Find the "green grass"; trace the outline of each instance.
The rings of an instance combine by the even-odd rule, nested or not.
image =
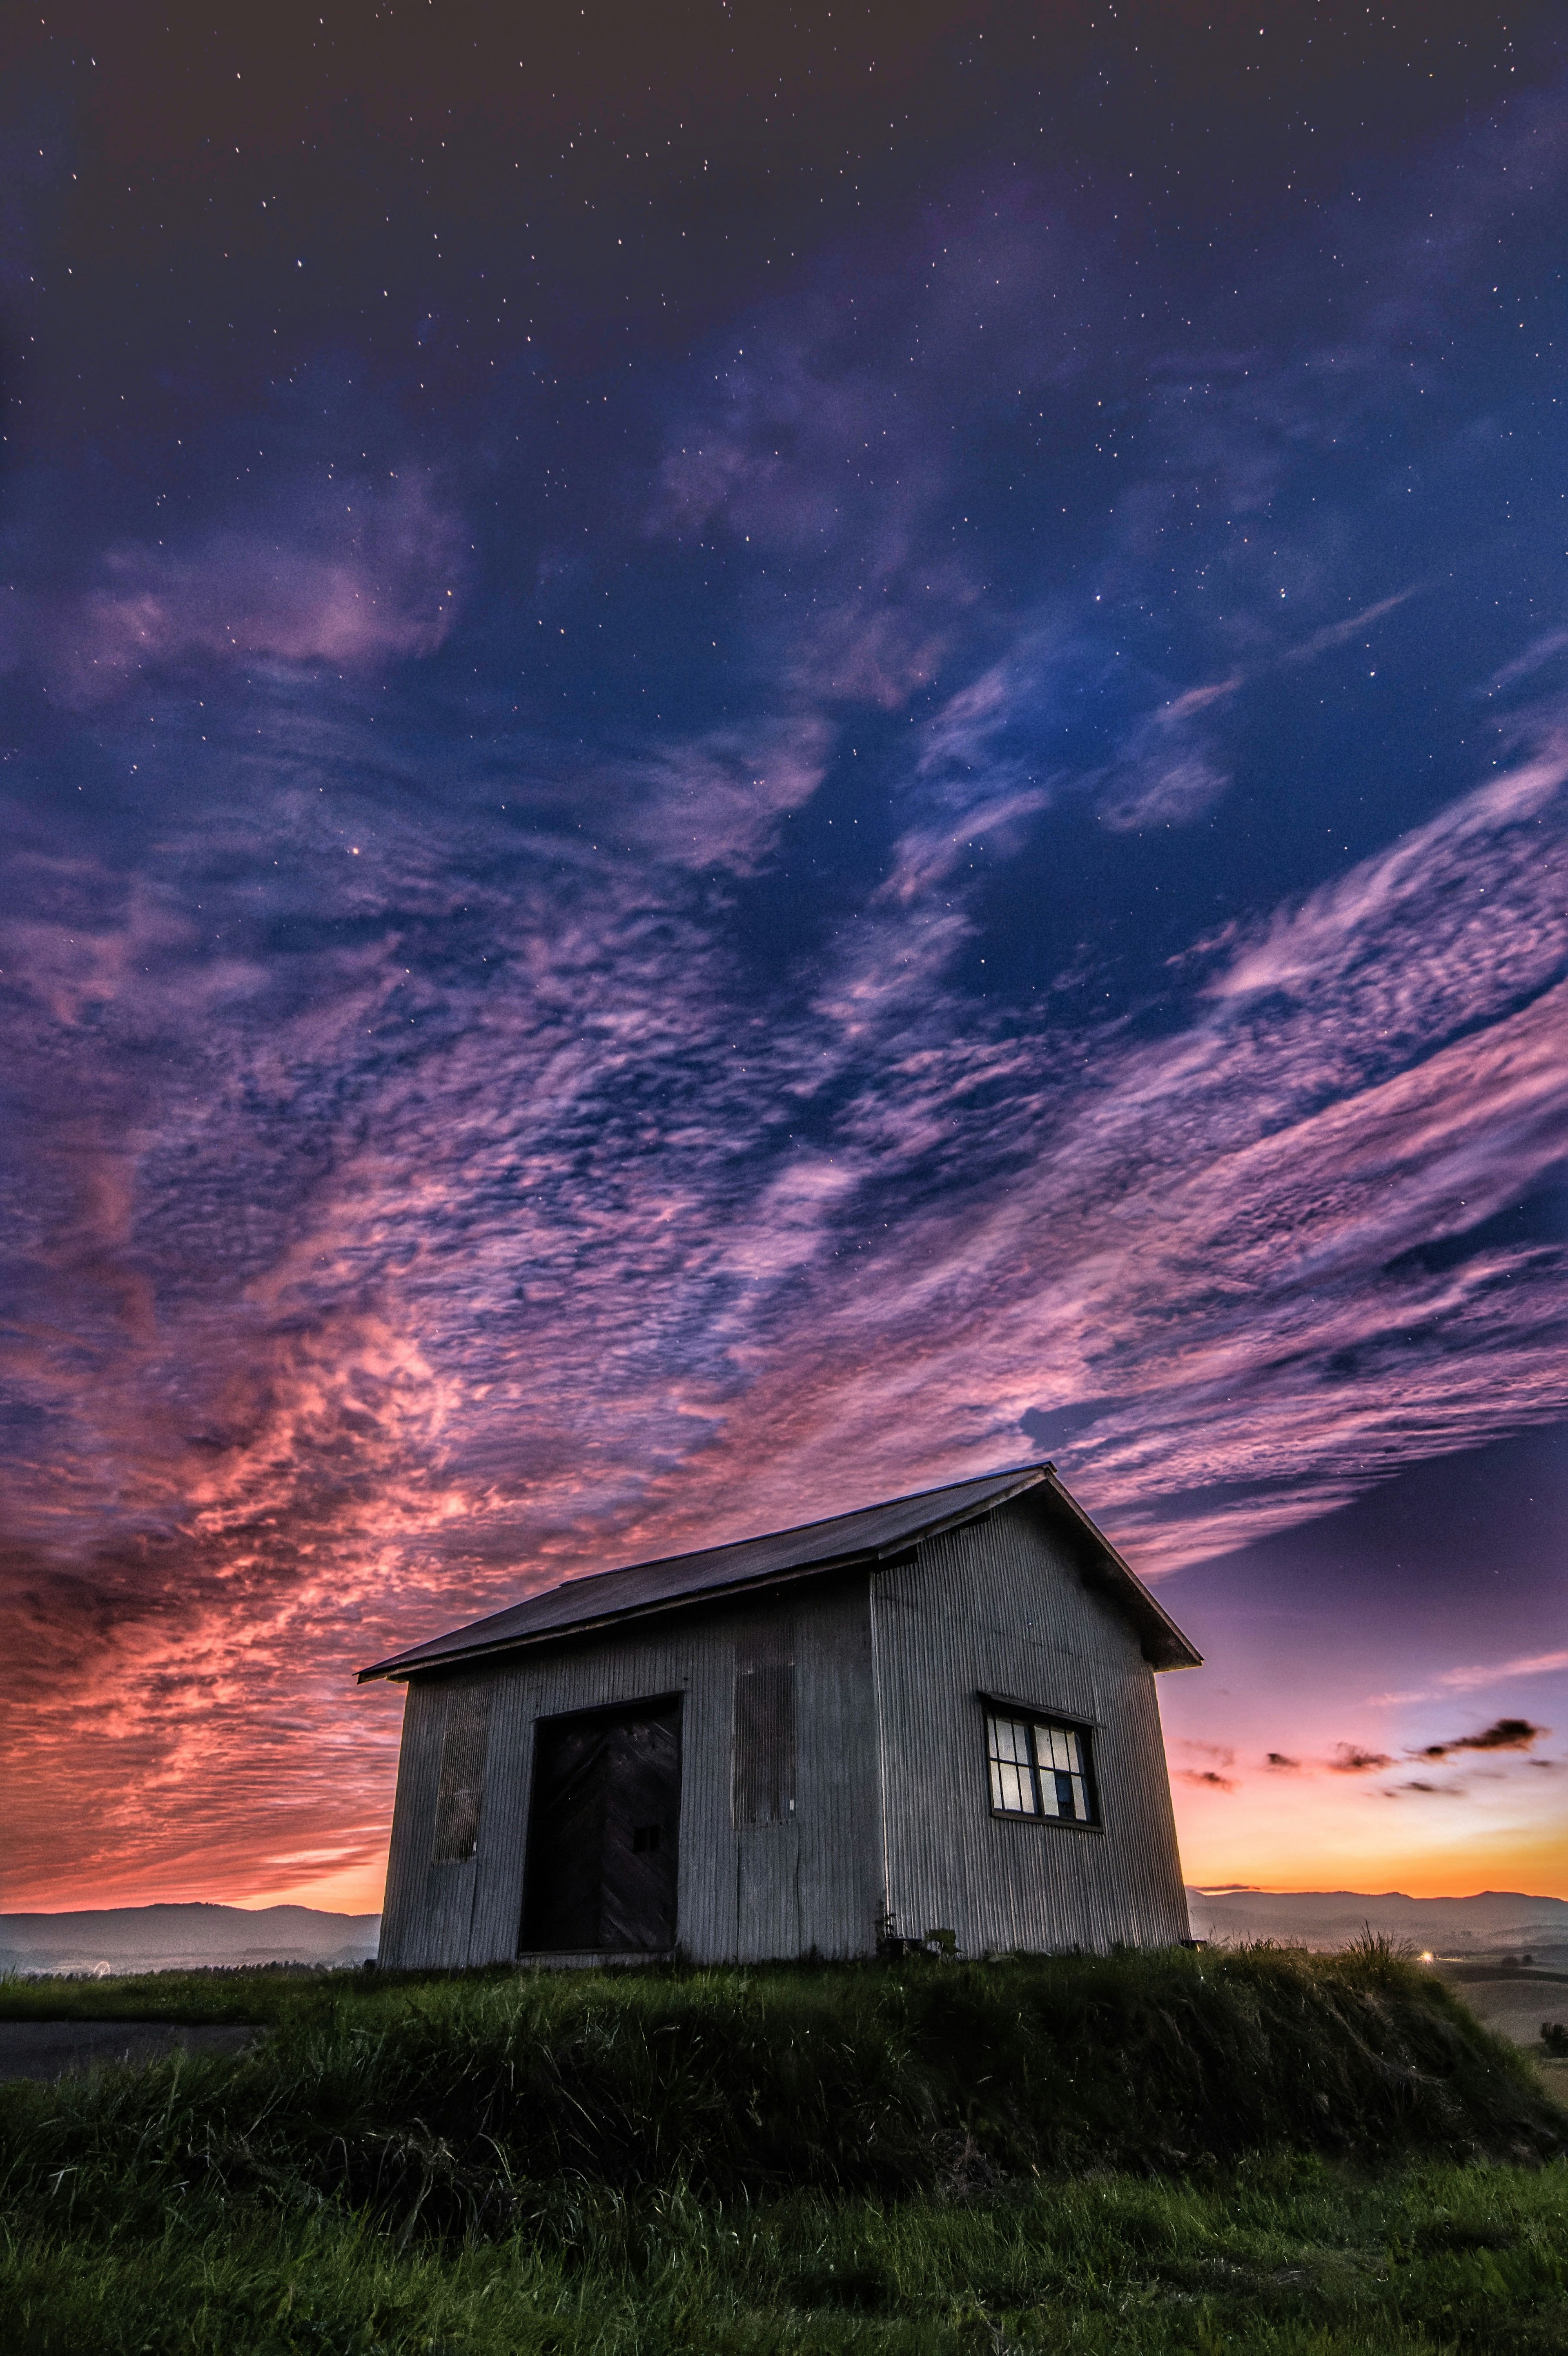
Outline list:
[[[389,1985],[371,1973],[268,1965],[195,1970],[170,1970],[94,1978],[70,1976],[0,1976],[0,2020],[166,2020],[186,2023],[269,2024],[310,2014],[328,2015],[358,1990]]]
[[[1568,2169],[1424,2167],[1371,2178],[1341,2163],[1276,2156],[1190,2181],[1105,2175],[1076,2182],[1043,2181],[962,2202],[787,2196],[768,2203],[702,2204],[677,2190],[633,2201],[584,2194],[553,2226],[450,2248],[379,2233],[336,2211],[222,2213],[203,2199],[158,2232],[4,2229],[5,2347],[16,2356],[517,2356],[530,2351],[864,2351],[991,2356],[1021,2350],[1337,2356],[1504,2351],[1558,2356],[1568,2341]]]
[[[954,1966],[270,1982],[271,2037],[239,2062],[186,2058],[0,2093],[0,2341],[9,2356],[519,2356],[523,2351],[1560,2351],[1568,2346],[1568,2129],[1528,2062],[1491,2040],[1439,1984],[1382,1952],[1322,1958],[1268,1949]],[[187,1980],[180,2018],[225,2018],[232,1989],[202,1974]],[[98,2009],[150,2017],[145,1984],[91,1984]]]

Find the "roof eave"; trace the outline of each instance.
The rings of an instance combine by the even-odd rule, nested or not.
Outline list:
[[[693,1589],[676,1595],[647,1600],[548,1628],[518,1632],[485,1644],[431,1654],[402,1654],[357,1673],[357,1684],[379,1680],[403,1681],[425,1670],[449,1668],[553,1643],[577,1639],[667,1613],[726,1601],[797,1580],[872,1565],[888,1555],[909,1552],[919,1541],[917,1537],[894,1547],[858,1549],[847,1555],[781,1569],[720,1587]]]
[[[1006,1486],[984,1498],[935,1517],[893,1540],[767,1571],[721,1585],[699,1587],[596,1612],[555,1626],[499,1635],[486,1642],[447,1649],[412,1648],[357,1672],[357,1682],[407,1681],[422,1673],[459,1667],[548,1644],[592,1635],[670,1613],[744,1598],[803,1580],[837,1573],[906,1556],[924,1541],[983,1518],[1034,1489],[1043,1487],[1087,1542],[1109,1577],[1108,1585],[1136,1626],[1149,1664],[1159,1670],[1202,1665],[1202,1658],[1104,1533],[1072,1495],[1051,1462],[1021,1468]]]
[[[416,1647],[357,1672],[357,1684],[384,1679],[401,1682],[423,1670],[453,1666],[552,1642],[592,1633],[665,1612],[755,1593],[799,1579],[835,1572],[905,1555],[921,1543],[994,1512],[1046,1478],[1051,1468],[1039,1465],[1022,1468],[1006,1487],[984,1500],[933,1517],[914,1531],[873,1547],[861,1547],[718,1586],[701,1587],[593,1614],[554,1627],[499,1636],[486,1643],[432,1653]]]
[[[1054,1499],[1098,1553],[1104,1564],[1112,1570],[1115,1586],[1122,1589],[1124,1601],[1132,1607],[1131,1616],[1142,1623],[1139,1631],[1150,1665],[1158,1670],[1202,1666],[1204,1659],[1104,1534],[1067,1490],[1052,1463],[1043,1467],[1044,1479]]]

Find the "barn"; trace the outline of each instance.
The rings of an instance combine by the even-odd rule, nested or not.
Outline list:
[[[362,1671],[408,1686],[379,1958],[396,1966],[860,1956],[941,1930],[966,1954],[1171,1944],[1189,1931],[1154,1677],[1200,1657],[1046,1463],[958,1483],[767,1536],[576,1579]]]

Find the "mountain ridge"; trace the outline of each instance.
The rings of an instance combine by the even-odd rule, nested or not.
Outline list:
[[[1489,1890],[1461,1897],[1413,1898],[1401,1891],[1361,1892],[1351,1890],[1281,1891],[1234,1884],[1188,1888],[1189,1905],[1194,1935],[1221,1940],[1271,1938],[1311,1945],[1342,1945],[1365,1929],[1394,1937],[1420,1936],[1428,1944],[1478,1951],[1528,1940],[1545,1945],[1568,1945],[1568,1900],[1523,1892]]]
[[[158,1901],[145,1906],[0,1914],[0,1970],[32,1972],[198,1968],[262,1963],[355,1964],[375,1956],[380,1915],[339,1913],[291,1903],[251,1909],[212,1901]]]

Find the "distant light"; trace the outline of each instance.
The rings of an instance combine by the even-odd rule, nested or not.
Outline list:
[[[1424,1964],[1431,1964],[1434,1960],[1434,1956],[1431,1951],[1423,1951],[1417,1959]]]

